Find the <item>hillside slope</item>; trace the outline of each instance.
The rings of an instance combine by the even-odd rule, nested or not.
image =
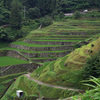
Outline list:
[[[75,79],[77,82],[77,78],[81,76],[78,76],[78,71],[82,69],[82,68],[86,62],[86,59],[90,57],[90,55],[91,55],[95,53],[99,51],[97,50],[100,50],[100,38],[96,39],[98,40],[91,42],[93,43],[89,43],[88,45],[83,46],[80,48],[74,50],[74,51],[67,55],[61,58],[59,58],[56,60],[51,62],[45,66],[45,65],[42,67],[38,69],[34,72],[32,72],[34,73],[30,76],[37,79],[43,82],[53,84],[65,86],[69,86],[72,87],[74,85],[76,88],[75,83]],[[93,47],[91,46],[94,45]],[[77,71],[77,76],[76,74]]]
[[[20,76],[16,81],[10,88],[7,92],[6,94],[8,94],[16,97],[16,90],[20,89],[24,91],[26,96],[32,95],[35,96],[37,95],[38,97],[55,98],[67,97],[73,95],[77,93],[77,91],[73,91],[68,89],[61,89],[48,86],[44,84],[45,85],[42,85],[35,81],[34,80],[37,80],[44,83],[56,86],[59,86],[73,88],[81,88],[81,86],[82,86],[80,82],[82,79],[82,75],[81,70],[85,67],[83,67],[86,62],[86,59],[92,56],[89,55],[95,54],[99,49],[100,51],[100,36],[98,39],[92,42],[87,45],[83,46],[80,48],[74,50],[74,51],[67,55],[51,62],[49,63],[44,63],[44,66],[41,67],[37,69],[30,75],[31,77],[31,79],[30,79],[25,76]],[[5,95],[2,100],[7,96]],[[31,80],[32,78],[33,80]]]

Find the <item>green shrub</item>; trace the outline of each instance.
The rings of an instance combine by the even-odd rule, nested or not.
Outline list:
[[[62,21],[67,17],[65,17],[63,12],[59,12],[61,13],[57,14],[53,17],[55,21]]]
[[[8,35],[6,31],[5,32],[4,28],[0,28],[0,40],[6,41],[5,40],[7,39]]]
[[[91,56],[91,58],[88,58],[88,59],[85,66],[84,71],[84,75],[85,77],[89,77],[90,75],[95,77],[99,77],[100,75],[100,50],[99,52]]]
[[[77,19],[81,17],[81,15],[79,11],[75,11],[74,15],[73,13],[73,18]]]
[[[56,15],[58,15],[59,14],[57,10],[54,10],[51,15],[53,19]]]
[[[92,76],[91,75],[91,79],[83,81],[84,82],[86,82],[83,84],[89,87],[91,87],[91,89],[87,91],[86,92],[86,93],[73,96],[72,99],[73,100],[78,100],[80,98],[82,100],[100,100],[100,78],[96,78]],[[88,83],[87,84],[87,82],[88,82]]]
[[[88,12],[88,17],[95,18],[99,18],[100,16],[100,12]]]
[[[29,26],[23,26],[20,31],[20,37],[23,37],[27,35],[30,31],[30,30]]]
[[[83,84],[86,85],[92,88],[92,89],[87,92],[90,98],[93,100],[100,100],[100,79],[94,78],[96,77],[91,76],[91,79],[86,81],[88,82],[92,82],[91,83],[87,83]],[[92,99],[92,98],[93,98],[94,99]],[[82,100],[83,100],[83,99],[82,98]]]
[[[36,18],[40,18],[41,16],[40,9],[36,7],[32,8],[31,7],[28,11],[29,15],[28,13],[29,17],[29,18],[33,19]]]
[[[42,20],[42,27],[43,27],[53,24],[53,23],[52,19],[48,16],[45,16]]]
[[[60,12],[59,16],[60,20],[62,18],[64,18],[64,13],[62,12]]]

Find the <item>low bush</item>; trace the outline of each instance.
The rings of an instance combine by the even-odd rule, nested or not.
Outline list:
[[[45,16],[42,20],[42,27],[43,27],[53,24],[53,22],[51,18],[49,17],[51,16]]]
[[[30,8],[28,11],[28,14],[29,18],[33,19],[36,18],[40,18],[41,17],[41,13],[39,8],[35,7],[34,8]]]
[[[87,91],[86,92],[86,93],[73,96],[72,99],[73,100],[78,100],[80,97],[80,100],[100,100],[100,78],[91,77],[91,79],[83,81],[84,83],[85,81],[84,85],[85,85],[92,88],[93,89],[91,89]],[[86,83],[87,82],[89,83]]]
[[[79,11],[75,11],[74,15],[73,13],[73,18],[77,19],[81,17],[81,15]]]
[[[90,76],[99,77],[100,75],[100,50],[99,52],[93,55],[89,58],[87,60],[84,70],[84,75],[86,78]]]

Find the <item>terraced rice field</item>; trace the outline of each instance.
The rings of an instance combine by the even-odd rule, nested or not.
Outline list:
[[[92,47],[91,48],[91,44],[85,47],[83,46],[82,48],[74,50],[73,52],[74,45],[75,44],[78,42],[83,41],[93,36],[95,37],[99,37],[100,29],[99,30],[100,22],[100,21],[77,20],[66,20],[63,22],[54,22],[54,24],[44,28],[35,30],[30,33],[23,41],[17,41],[10,44],[9,47],[4,48],[0,48],[0,52],[1,51],[5,53],[6,51],[6,57],[5,54],[1,57],[0,58],[0,67],[13,65],[32,62],[42,62],[43,64],[43,66],[39,68],[36,69],[31,75],[32,78],[35,78],[43,82],[47,83],[61,86],[78,87],[77,83],[76,85],[75,82],[76,81],[80,81],[81,79],[79,78],[80,80],[76,80],[78,79],[76,78],[81,76],[77,76],[78,70],[81,69],[84,64],[86,60],[85,59],[91,55],[85,51],[90,49],[94,52],[98,51]],[[35,95],[36,91],[38,94],[38,87],[39,87],[37,83],[32,82],[25,77],[22,76],[22,78],[16,81],[20,83],[15,83],[14,87],[12,84],[12,86],[16,89],[17,86],[19,89],[23,89],[27,94],[27,95],[31,95],[34,93]],[[53,94],[59,92],[59,93],[63,93],[63,91],[55,90],[53,87],[52,89],[50,88],[51,95],[48,94],[48,92],[43,93],[46,94],[49,98],[49,96],[52,97],[56,94]],[[98,44],[100,41],[99,39],[96,43],[92,42],[95,44],[95,48],[99,49],[98,48]],[[41,91],[45,91],[47,89],[43,87]],[[11,91],[11,95],[12,94],[16,92],[13,92]],[[53,61],[51,62],[49,64],[49,61]],[[2,85],[2,89],[4,88]],[[72,52],[71,54],[68,53]],[[33,93],[29,92],[32,91]],[[18,86],[15,85],[17,84]],[[59,96],[58,94],[56,95]],[[74,70],[74,74],[73,72]],[[35,85],[35,89],[34,87]]]
[[[63,57],[61,57],[56,60],[49,62],[45,62],[42,67],[40,67],[33,71],[33,73],[25,75],[20,76],[16,81],[14,84],[15,85],[10,87],[8,91],[5,95],[8,93],[11,95],[15,96],[16,91],[17,89],[21,89],[26,93],[26,97],[27,95],[29,96],[33,94],[36,95],[40,93],[42,94],[40,95],[49,98],[60,98],[65,96],[68,97],[70,92],[76,94],[75,90],[81,90],[78,88],[82,88],[80,89],[85,92],[81,82],[79,82],[83,80],[83,78],[81,72],[82,69],[84,69],[83,65],[84,66],[86,61],[87,60],[83,58],[88,58],[92,55],[99,51],[100,49],[100,38],[99,38],[94,41],[90,43],[87,45],[83,46],[80,48],[74,50],[74,51],[67,55]],[[65,87],[68,88],[64,91],[62,88],[58,89],[59,85],[61,87]],[[88,51],[90,50],[94,51],[91,53]],[[74,90],[74,92],[70,91],[67,90]],[[49,90],[49,95],[47,91],[47,90]],[[57,86],[57,88],[54,87],[55,86]],[[11,89],[13,86],[13,90]],[[92,45],[93,43],[94,47]],[[51,88],[52,86],[53,86],[53,88]],[[49,85],[46,85],[47,84]]]
[[[74,44],[76,44],[78,42],[83,41],[95,35],[95,34],[100,32],[99,25],[100,27],[100,21],[96,20],[98,21],[81,20],[70,20],[68,19],[63,22],[55,22],[51,25],[47,27],[40,29],[35,30],[30,33],[29,34],[27,37],[25,37],[24,41],[18,41],[11,43],[9,47],[5,48],[1,48],[0,50],[5,50],[9,53],[6,55],[11,57],[23,59],[25,57],[26,58],[30,61],[35,62],[41,62],[50,61],[66,55],[72,51],[73,51]],[[19,57],[22,56],[24,56],[23,57]]]

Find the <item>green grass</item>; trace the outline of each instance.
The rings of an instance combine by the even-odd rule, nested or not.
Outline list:
[[[49,64],[49,62],[45,62],[43,66],[37,69],[36,68],[36,73],[39,74],[41,74],[42,70]]]
[[[76,40],[72,39],[74,40],[59,40],[61,41],[57,40],[34,40],[37,41],[42,41],[40,42],[44,41],[49,42],[47,41],[52,42],[77,42],[81,40],[76,39],[78,40],[74,39]]]
[[[19,76],[23,74],[25,74],[25,72],[21,73],[20,73],[8,75],[0,77],[0,99],[1,97],[11,83],[10,83],[13,79],[18,77]]]
[[[58,37],[61,38],[59,37],[70,38],[87,38],[91,36],[92,35],[50,35],[53,37]]]
[[[83,32],[91,33],[91,35],[94,35],[92,34],[94,31],[94,33],[98,32],[96,33],[100,32],[99,25],[100,27],[100,21],[99,20],[95,21],[81,20],[68,19],[63,22],[55,22],[51,25],[47,27],[43,28],[39,30],[39,29],[36,30],[31,32],[28,36],[29,37],[25,37],[30,39],[35,36],[36,37],[41,36],[45,37],[45,36],[49,37],[54,34],[59,36],[60,34],[59,33],[64,33],[62,34],[60,35],[64,35],[65,32],[66,36],[68,33],[73,32],[73,33],[78,32],[78,33]]]
[[[41,68],[37,68],[39,69],[37,70],[36,71],[37,72],[39,71],[40,72],[40,76],[38,78],[37,75],[38,73],[36,73],[35,74],[35,70],[32,75],[31,76],[31,77],[36,78],[41,81],[45,82],[46,83],[59,85],[63,86],[76,87],[80,87],[80,83],[81,85],[80,81],[78,84],[78,80],[79,82],[82,78],[81,77],[81,70],[83,66],[84,65],[86,60],[85,58],[88,58],[90,54],[84,54],[84,50],[89,48],[89,50],[91,46],[91,49],[94,51],[92,52],[97,52],[98,49],[100,49],[99,42],[100,44],[100,37],[98,40],[94,41],[86,46],[84,46],[80,48],[75,50],[71,53],[68,55],[64,57],[58,58],[57,60],[53,61]],[[91,44],[95,44],[95,47],[93,48],[92,49]]]
[[[56,59],[58,57],[39,57],[37,58],[29,58],[32,60],[39,60],[42,59],[40,60],[45,59]]]
[[[33,38],[33,40],[46,40],[44,39],[51,40],[64,40],[62,39],[71,40],[82,40],[86,38],[65,38],[67,37],[63,38],[62,37],[62,36],[58,38],[48,37],[43,37]]]
[[[29,63],[30,62],[19,59],[5,56],[4,57],[0,57],[0,67],[8,66],[12,65],[23,64]]]
[[[0,50],[13,50],[22,52],[31,53],[58,53],[63,52],[70,51],[72,50],[65,50],[53,51],[30,51],[21,49],[13,48],[7,47],[9,48],[1,48]]]
[[[23,52],[32,53],[36,51],[32,51],[20,49],[7,47],[5,48],[0,48],[0,50],[11,50]]]
[[[14,44],[21,45],[25,46],[34,47],[58,47],[63,45],[42,45],[34,44],[26,43],[19,41],[11,43]]]
[[[37,94],[37,97],[41,96],[39,97],[44,97],[45,96],[47,98],[51,98],[49,99],[56,98],[61,98],[62,97],[63,98],[71,96],[71,92],[73,95],[77,94],[77,92],[75,92],[67,90],[58,89],[50,87],[44,85],[40,85],[35,82],[28,79],[24,76],[20,76],[16,81],[17,82],[13,83],[4,96],[1,100],[8,100],[7,95],[7,94],[13,96],[11,97],[16,97],[16,90],[20,89],[24,91],[25,95],[26,96],[30,96],[31,95],[36,96]],[[49,90],[49,95],[48,93]]]
[[[12,74],[0,77],[0,83],[4,82],[10,79],[12,79],[21,75],[22,74],[26,73],[25,72],[21,72],[23,73]]]

